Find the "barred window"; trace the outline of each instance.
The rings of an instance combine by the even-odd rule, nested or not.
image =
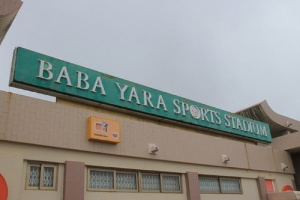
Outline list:
[[[105,171],[91,170],[89,171],[90,173],[89,175],[90,179],[89,184],[89,188],[94,189],[114,189],[114,173],[111,171]]]
[[[158,174],[152,174],[142,173],[141,176],[141,187],[143,191],[148,191],[159,192],[161,187],[160,184],[160,175]]]
[[[169,175],[163,174],[162,177],[162,191],[165,192],[179,192],[181,191],[180,184],[180,176],[176,175]]]
[[[212,177],[208,177],[202,176],[204,177],[199,177],[198,181],[199,181],[200,192],[205,193],[225,193],[232,194],[236,193],[237,194],[241,194],[242,192],[240,179],[236,178],[228,178]]]
[[[145,173],[141,173],[141,191],[146,192],[181,192],[181,184],[180,175],[174,174],[157,174]]]
[[[27,189],[31,189],[50,190],[56,190],[57,167],[57,165],[51,164],[43,164],[33,163],[29,163],[27,169],[26,188]]]
[[[241,193],[240,183],[240,179],[226,178],[220,178],[221,188],[222,193]]]
[[[122,172],[114,170],[96,169],[88,169],[88,190],[97,191],[104,191],[117,190],[136,191],[138,190],[137,183],[137,173],[135,172]]]
[[[121,172],[117,172],[116,175],[117,184],[116,182],[117,189],[126,190],[137,190],[137,174],[135,173]]]
[[[208,177],[199,177],[198,182],[199,180],[200,191],[203,193],[220,193],[219,179],[218,178]]]
[[[174,193],[178,193],[182,191],[181,187],[181,175],[177,174],[169,174],[155,173],[141,172],[137,171],[135,172],[125,171],[110,169],[92,168],[88,168],[88,176],[87,191],[114,191],[143,192],[161,192]]]

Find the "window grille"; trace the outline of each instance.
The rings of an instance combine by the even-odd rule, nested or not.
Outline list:
[[[160,191],[160,175],[158,174],[142,174],[141,183],[142,181],[142,190],[149,191]]]
[[[137,173],[131,172],[123,172],[114,170],[96,169],[88,169],[88,175],[89,173],[88,180],[88,190],[95,191],[108,191],[119,190],[136,191],[138,190]]]
[[[114,187],[114,178],[113,172],[106,171],[102,171],[90,170],[90,182],[89,184],[90,188],[101,189],[113,189]]]
[[[26,189],[33,189],[50,190],[54,190],[57,188],[56,187],[57,165],[49,164],[35,164],[29,163],[27,169]]]
[[[38,188],[40,184],[40,177],[41,167],[38,165],[33,165],[29,166],[29,174],[28,187],[36,187]]]
[[[169,174],[153,173],[135,172],[125,171],[110,169],[92,168],[88,168],[88,180],[87,189],[90,191],[109,191],[144,192],[173,192],[171,193],[177,192],[177,193],[181,192],[181,175],[177,174]]]
[[[137,174],[133,173],[119,172],[117,172],[117,189],[126,190],[137,190]]]
[[[162,175],[162,179],[163,191],[168,192],[176,192],[180,191],[180,179],[178,175]]]
[[[218,178],[201,177],[199,179],[200,191],[204,193],[220,193],[219,181]]]
[[[222,178],[220,179],[221,183],[221,189],[222,193],[241,193],[240,182],[240,181],[241,180],[237,179]]]
[[[54,168],[52,167],[44,167],[43,176],[43,187],[53,187],[54,181]]]
[[[235,193],[241,194],[242,192],[240,179],[236,178],[229,178],[211,177],[207,177],[203,176],[205,177],[199,177],[198,181],[199,181],[200,192],[203,193],[222,193],[237,194]]]

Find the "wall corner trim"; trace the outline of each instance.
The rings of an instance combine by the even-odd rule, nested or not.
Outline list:
[[[84,200],[84,174],[85,164],[82,162],[66,161],[65,164],[65,170],[64,189],[63,200]]]
[[[186,179],[187,195],[187,199],[190,200],[201,200],[200,195],[200,190],[198,180],[198,173],[196,172],[187,172],[186,175]]]
[[[266,185],[265,182],[265,178],[263,177],[258,177],[257,180],[258,191],[260,198],[260,200],[268,200],[267,191]]]

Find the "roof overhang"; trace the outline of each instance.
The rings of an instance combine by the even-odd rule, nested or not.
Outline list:
[[[266,100],[262,102],[257,104],[250,107],[237,112],[235,113],[245,117],[259,121],[269,124],[272,136],[274,138],[290,133],[292,133],[296,132],[300,130],[300,121],[295,120],[285,116],[279,114],[273,111],[268,104]]]
[[[4,38],[10,27],[17,14],[23,3],[22,1],[18,0],[10,1],[12,0],[0,0],[0,46]]]

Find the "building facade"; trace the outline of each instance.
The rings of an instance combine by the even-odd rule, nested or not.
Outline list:
[[[7,193],[9,197],[0,200],[13,199],[61,199],[65,200],[126,199],[219,200],[254,200],[275,200],[283,191],[296,190],[295,177],[298,182],[297,166],[298,161],[295,153],[292,160],[290,149],[297,153],[297,147],[285,149],[287,145],[297,145],[297,143],[280,146],[282,137],[298,136],[297,121],[270,112],[265,103],[257,105],[234,114],[199,103],[98,72],[22,48],[17,48],[14,54],[10,84],[12,86],[52,95],[58,97],[55,103],[1,91],[0,96],[0,174],[0,187],[2,194]],[[296,195],[293,191],[285,194]]]
[[[39,196],[44,199],[138,199],[188,199],[196,192],[201,199],[259,199],[260,189],[257,184],[260,177],[271,180],[275,191],[280,191],[284,185],[293,185],[294,170],[291,158],[288,152],[265,146],[259,146],[254,143],[195,129],[131,115],[121,112],[85,105],[64,100],[60,100],[56,103],[49,102],[6,92],[1,92],[1,132],[1,173],[7,181],[9,190],[9,199],[33,199]],[[91,115],[121,121],[122,143],[114,144],[87,140],[88,119]],[[98,189],[93,189],[91,178],[92,172],[98,172],[127,173],[133,176],[135,181],[131,189],[119,189],[114,187]],[[45,170],[48,165],[53,167],[53,187],[30,186],[30,166],[36,166],[38,170]],[[199,183],[202,179],[207,184],[219,184],[222,179],[232,181],[232,191],[221,191],[219,187],[201,193]],[[152,178],[159,176],[158,182],[148,180],[151,185],[149,191],[141,185],[144,178]],[[163,177],[168,177],[175,182],[170,184],[171,190],[161,188]],[[155,154],[149,154],[148,144],[156,144],[159,149]],[[227,155],[231,159],[226,163],[222,162],[222,155]],[[290,167],[284,171],[281,167],[282,162]],[[39,182],[37,176],[35,182]],[[113,174],[111,181],[115,178]]]
[[[8,199],[65,199],[146,199],[200,199],[205,200],[215,199],[241,200],[266,199],[266,184],[271,184],[270,189],[277,192],[287,185],[293,186],[295,172],[290,154],[286,151],[244,140],[183,126],[168,123],[108,109],[96,107],[60,99],[55,103],[5,92],[0,92],[0,137],[1,141],[0,150],[0,172],[7,182],[8,190]],[[121,142],[117,144],[88,140],[88,120],[90,116],[97,116],[120,121],[122,133]],[[154,144],[160,149],[154,154],[149,152],[149,144]],[[222,161],[222,155],[226,155],[231,159],[226,162]],[[288,165],[287,169],[282,169],[282,163]]]
[[[148,88],[104,74],[95,78],[93,82],[88,82],[97,72],[91,72],[86,69],[75,71],[78,67],[68,63],[59,68],[60,61],[43,55],[29,53],[14,59],[12,72],[19,65],[24,69],[11,75],[11,85],[21,88],[56,96],[57,100],[55,103],[11,93],[0,90],[0,200],[54,199],[69,200],[119,199],[196,200],[288,200],[297,198],[297,193],[290,191],[300,189],[300,133],[300,122],[280,115],[271,110],[267,103],[263,102],[234,114]],[[0,0],[0,45],[23,2],[13,1]],[[112,95],[119,93],[119,98],[107,98],[109,89]],[[168,112],[173,102],[173,113]],[[25,76],[28,71],[33,78]],[[168,98],[174,101],[167,103]],[[107,84],[113,79],[112,85]]]
[[[300,123],[299,121],[279,114],[272,110],[266,101],[260,103],[243,110],[239,111],[237,114],[241,115],[245,117],[264,122],[269,124],[272,133],[273,141],[270,145],[274,148],[285,151],[289,152],[292,158],[293,164],[295,171],[295,179],[296,189],[300,191],[300,144],[299,146],[300,138]]]

